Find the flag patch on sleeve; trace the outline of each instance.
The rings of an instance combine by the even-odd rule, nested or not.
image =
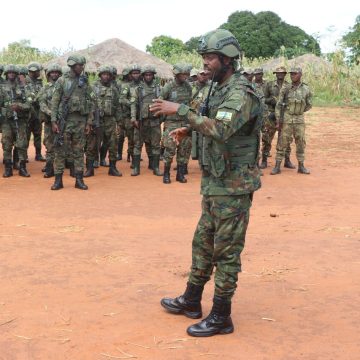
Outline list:
[[[216,115],[216,119],[218,120],[225,121],[231,121],[233,113],[232,112],[222,111],[219,110]]]

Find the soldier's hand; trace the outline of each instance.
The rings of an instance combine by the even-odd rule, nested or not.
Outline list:
[[[153,116],[165,115],[169,115],[176,114],[178,109],[180,106],[180,104],[160,99],[154,99],[152,104],[149,106],[149,110],[155,115]]]
[[[59,129],[58,126],[54,121],[52,124],[52,131],[55,133],[59,133]]]
[[[188,135],[188,128],[184,127],[173,130],[169,133],[170,137],[174,140],[177,145]]]
[[[91,125],[90,124],[86,124],[85,129],[85,133],[86,135],[90,134],[91,130]]]

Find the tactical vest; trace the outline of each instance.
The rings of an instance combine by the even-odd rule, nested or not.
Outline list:
[[[190,103],[192,95],[192,89],[190,84],[186,81],[182,84],[177,84],[176,81],[172,81],[168,86],[169,95],[168,96],[165,100],[169,100],[169,101],[181,104],[190,105]],[[174,122],[179,121],[183,121],[183,119],[179,117],[179,116],[175,114],[175,115],[167,115],[165,121],[169,121]]]
[[[13,87],[8,81],[3,84],[3,90],[6,95],[8,100],[5,104],[5,112],[4,117],[8,119],[13,118],[13,112],[10,107],[11,104],[16,103],[20,103],[24,104],[28,102],[26,96],[26,91],[24,86],[19,84],[15,82]],[[18,111],[17,114],[19,119],[24,119],[29,120],[30,107],[29,110]]]
[[[100,83],[98,83],[93,86],[96,98],[98,108],[100,111],[100,115],[101,117],[106,116],[115,116],[117,110],[116,105],[117,90],[112,86],[106,86]]]
[[[64,94],[68,93],[70,89],[73,82],[75,81],[76,83],[69,100],[69,114],[77,112],[84,116],[89,114],[91,110],[91,100],[88,93],[89,91],[89,87],[88,83],[81,84],[77,84],[79,82],[79,78],[77,77],[70,76],[67,74],[63,76],[63,82]]]
[[[142,82],[137,89],[138,101],[138,111],[139,113],[137,117],[139,119],[144,119],[153,118],[152,114],[149,110],[149,106],[153,103],[152,100],[158,98],[160,95],[160,86],[153,82],[149,85],[147,83],[143,82]]]

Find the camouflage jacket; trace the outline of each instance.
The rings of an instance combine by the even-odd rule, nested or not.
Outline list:
[[[149,111],[149,107],[152,103],[152,100],[158,98],[160,95],[160,86],[153,81],[150,85],[145,82],[141,82],[135,90],[133,95],[134,95],[131,99],[131,120],[136,120],[155,119],[153,115]]]
[[[265,103],[267,106],[269,111],[271,112],[275,112],[275,108],[279,95],[281,88],[277,82],[277,80],[273,80],[275,81],[270,81],[266,83],[264,90]],[[288,82],[284,80],[283,85],[289,84],[288,83]]]
[[[45,84],[38,94],[38,99],[40,108],[40,112],[39,116],[41,121],[43,121],[46,123],[50,123],[51,121],[51,102],[55,87],[55,82],[49,81],[49,82]]]
[[[307,84],[301,82],[298,86],[294,86],[291,84],[287,84],[281,88],[278,101],[276,105],[275,113],[277,118],[281,117],[280,116],[281,107],[285,106],[284,112],[284,116],[283,123],[304,123],[304,113],[312,108],[312,94]]]
[[[171,101],[177,103],[186,105],[190,105],[190,103],[192,96],[192,89],[189,83],[186,80],[183,84],[179,84],[174,80],[167,83],[162,89],[160,93],[160,98],[162,99]],[[164,120],[167,122],[183,122],[184,118],[180,117],[176,115],[170,115],[166,116]]]
[[[258,155],[260,132],[262,121],[262,106],[261,101],[248,81],[238,73],[234,73],[225,83],[216,85],[210,96],[209,107],[209,117],[199,116],[187,106],[181,105],[178,111],[179,115],[187,118],[192,128],[205,136],[203,149],[204,153],[201,156],[201,165],[203,172],[201,187],[201,194],[206,195],[240,195],[254,192],[261,187],[260,173],[256,164]]]
[[[120,102],[122,109],[122,118],[125,119],[130,119],[131,115],[131,91],[132,83],[130,82],[122,82],[121,87],[120,98]]]
[[[77,113],[85,117],[87,123],[91,125],[93,120],[93,107],[94,95],[89,84],[87,82],[79,86],[79,77],[75,75],[73,71],[68,71],[70,72],[62,76],[56,81],[53,95],[51,103],[51,122],[56,122],[58,116],[62,113],[64,101],[67,101],[69,109],[68,114]],[[73,85],[73,90],[70,96],[68,95]]]
[[[203,84],[201,84],[196,81],[191,85],[192,87],[192,96],[190,105],[193,110],[197,113],[199,113],[200,107],[205,101],[208,94],[210,88],[210,84],[209,83]]]
[[[35,97],[32,104],[32,114],[36,117],[38,116],[39,108],[40,110],[39,104],[39,100],[38,95],[41,90],[43,86],[43,82],[42,79],[38,78],[39,79],[33,79],[28,76],[27,75],[25,79],[26,85],[35,96]]]

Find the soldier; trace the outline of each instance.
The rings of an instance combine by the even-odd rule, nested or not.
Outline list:
[[[192,83],[197,81],[198,77],[198,70],[194,68],[192,68],[190,72],[189,82]]]
[[[267,159],[270,155],[271,148],[271,144],[277,129],[276,126],[276,120],[275,109],[276,103],[278,99],[280,91],[283,85],[287,85],[288,83],[285,79],[287,72],[285,67],[280,66],[272,73],[276,75],[276,80],[267,82],[264,91],[265,103],[267,106],[267,116],[264,117],[264,123],[262,129],[262,161],[259,168],[263,169],[267,168]],[[286,149],[285,156],[285,160],[284,167],[293,169],[296,167],[291,163],[290,156],[291,150],[290,143]],[[278,133],[278,137],[280,137],[280,133]]]
[[[149,159],[149,169],[153,170],[153,174],[157,176],[163,176],[159,169],[161,130],[159,117],[155,117],[149,110],[149,105],[152,104],[152,100],[158,98],[160,94],[160,87],[154,80],[156,72],[155,67],[146,64],[142,69],[141,75],[142,73],[143,80],[137,88],[135,89],[134,96],[131,101],[131,121],[134,127],[134,144],[133,169],[131,175],[136,176],[140,174],[140,161],[143,143],[145,143],[146,149]]]
[[[54,139],[55,135],[52,130],[51,119],[51,103],[54,90],[55,84],[57,80],[62,74],[62,67],[58,64],[54,63],[49,65],[46,71],[46,76],[48,81],[45,85],[40,91],[38,96],[39,100],[40,111],[39,116],[41,121],[44,122],[44,145],[46,149],[46,162],[44,174],[44,178],[49,178],[54,176],[54,160],[55,156],[54,147]]]
[[[242,70],[243,77],[244,76],[251,84],[252,82],[254,77],[254,73],[253,69],[249,68]]]
[[[271,175],[275,175],[281,173],[280,166],[285,155],[286,151],[294,136],[296,147],[296,155],[298,162],[298,173],[305,174],[310,174],[309,170],[305,168],[304,164],[306,143],[305,138],[305,124],[304,113],[312,108],[312,94],[307,84],[301,81],[302,73],[302,69],[299,67],[293,67],[290,71],[291,83],[282,87],[279,96],[276,106],[276,117],[278,120],[277,127],[282,126],[279,144],[276,155],[276,165],[272,170]]]
[[[83,73],[86,60],[83,56],[77,55],[70,55],[67,60],[67,64],[70,68],[69,72],[58,79],[55,84],[53,96],[51,104],[51,115],[52,129],[56,137],[55,155],[54,164],[55,181],[51,189],[56,190],[63,188],[62,176],[65,166],[66,150],[68,146],[74,159],[74,171],[76,179],[75,187],[84,190],[88,189],[83,180],[84,155],[83,151],[85,143],[85,135],[89,133],[91,128],[93,117],[93,95],[86,77]]]
[[[42,124],[39,119],[39,103],[37,97],[39,92],[43,86],[42,79],[40,79],[40,74],[42,67],[39,63],[35,62],[31,62],[28,66],[28,75],[26,78],[26,85],[30,87],[31,92],[35,94],[35,99],[32,105],[31,116],[29,121],[28,134],[28,144],[30,140],[31,134],[33,132],[34,144],[36,153],[35,160],[44,162],[47,161],[43,157],[41,153],[41,142],[42,128]]]
[[[176,152],[177,170],[176,181],[182,183],[186,183],[187,181],[184,175],[187,155],[191,149],[191,137],[188,138],[178,145],[175,142],[168,134],[173,130],[182,127],[186,125],[186,120],[182,117],[176,114],[172,114],[165,117],[164,124],[164,129],[163,140],[165,148],[164,155],[164,167],[163,184],[171,184],[170,175],[171,164]],[[173,67],[174,80],[166,84],[161,91],[160,98],[166,100],[171,100],[172,102],[183,103],[186,105],[190,105],[192,90],[190,85],[187,80],[190,72],[188,65],[184,64],[175,64]]]
[[[116,167],[117,147],[117,128],[119,125],[121,112],[118,92],[112,81],[113,79],[113,69],[109,66],[102,66],[97,70],[100,81],[93,83],[93,91],[95,98],[93,130],[87,137],[88,141],[86,153],[86,165],[87,169],[84,175],[84,177],[94,176],[94,162],[98,155],[99,151],[99,143],[107,144],[109,151],[109,157],[110,163],[108,175],[121,177],[122,175]]]
[[[205,69],[209,70],[217,84],[211,95],[209,103],[208,116],[199,116],[186,105],[157,100],[151,108],[156,114],[176,114],[189,121],[191,127],[202,134],[206,143],[203,148],[205,152],[200,156],[202,170],[201,193],[203,194],[202,213],[194,235],[192,249],[192,265],[185,293],[177,298],[165,298],[161,300],[161,305],[171,313],[184,315],[191,318],[202,318],[201,299],[204,285],[210,278],[215,265],[215,291],[212,310],[206,318],[187,329],[188,335],[200,337],[231,333],[234,329],[231,317],[231,301],[237,285],[238,273],[241,269],[240,255],[244,247],[246,230],[249,220],[249,209],[252,203],[253,193],[261,187],[259,170],[256,166],[262,116],[262,105],[253,88],[243,76],[236,72],[236,60],[240,55],[240,45],[232,33],[223,29],[218,29],[200,37],[198,52],[202,55]],[[188,128],[181,128],[171,133],[178,142],[188,134]]]
[[[34,100],[34,94],[31,93],[30,89],[17,81],[18,69],[15,65],[10,64],[6,66],[4,71],[6,78],[6,82],[2,86],[5,99],[4,104],[4,110],[2,126],[2,143],[4,155],[3,155],[5,167],[5,171],[2,177],[8,177],[13,176],[12,167],[12,153],[13,147],[17,148],[20,163],[19,168],[19,175],[25,177],[31,177],[26,168],[26,151],[28,146],[27,135],[27,130],[31,109],[31,105]]]

